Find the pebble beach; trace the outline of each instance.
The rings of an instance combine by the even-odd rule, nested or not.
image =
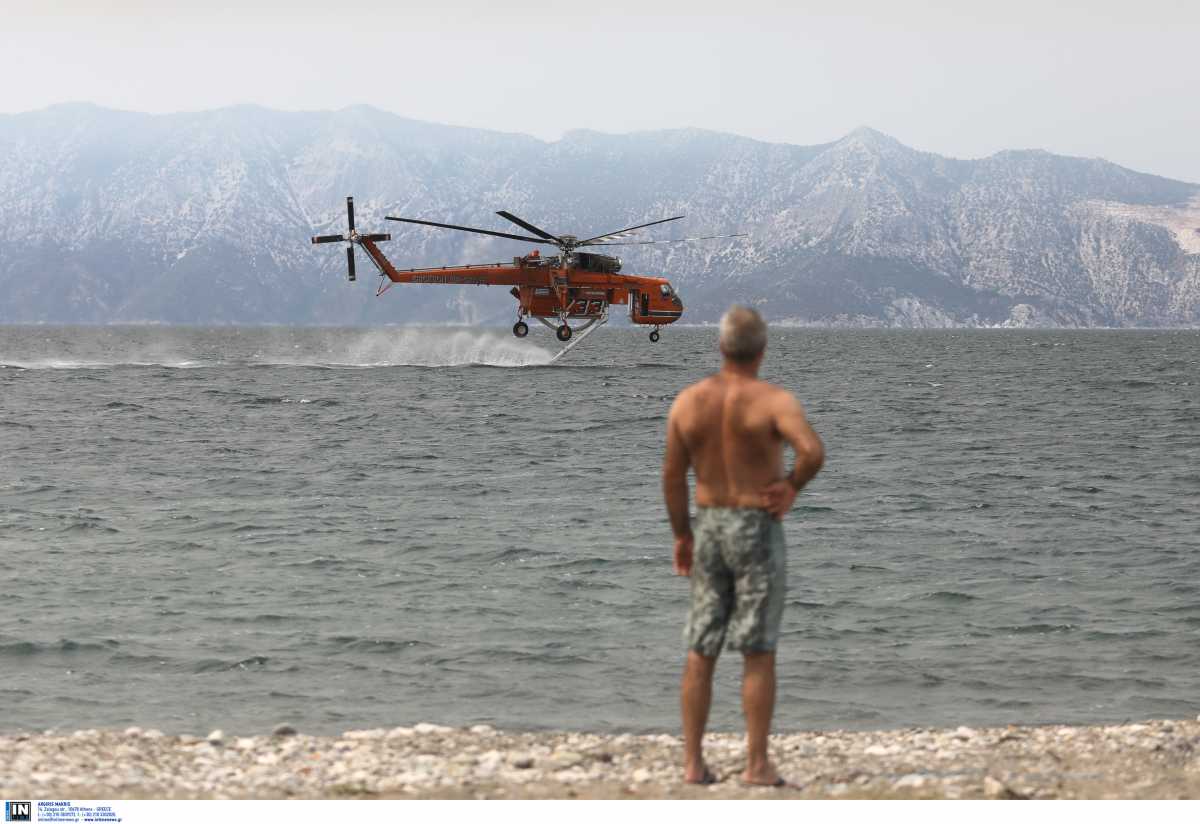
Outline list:
[[[745,745],[738,734],[714,734],[706,738],[706,755],[720,782],[703,788],[681,782],[682,741],[675,735],[606,735],[564,732],[505,732],[486,726],[454,728],[428,723],[407,727],[348,731],[339,737],[306,735],[285,724],[266,735],[234,736],[215,729],[206,735],[170,735],[148,728],[1,735],[0,793],[7,797],[90,799],[286,799],[290,798],[547,799],[751,799],[1108,799],[1193,798],[1200,796],[1200,721],[1156,721],[1105,726],[1021,726],[895,730],[871,732],[811,731],[772,735],[772,755],[790,786],[782,789],[746,787],[739,782]]]

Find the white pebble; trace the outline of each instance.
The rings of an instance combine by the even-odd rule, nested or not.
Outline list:
[[[551,769],[558,770],[568,769],[577,766],[585,761],[585,757],[576,752],[564,749],[553,752],[543,763]]]
[[[496,750],[489,750],[481,755],[478,760],[478,772],[485,774],[489,774],[493,773],[503,764],[504,758],[502,754]]]
[[[991,776],[985,776],[983,783],[984,793],[988,798],[995,799],[1002,799],[1007,793],[1007,787],[1000,781]]]
[[[413,728],[414,732],[421,734],[442,734],[454,731],[452,727],[445,726],[424,722],[416,724]]]
[[[385,729],[379,728],[378,729],[354,730],[343,733],[343,738],[349,740],[371,740],[384,738],[387,733]]]

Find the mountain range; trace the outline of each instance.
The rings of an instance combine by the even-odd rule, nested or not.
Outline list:
[[[688,219],[644,232],[644,239],[746,233],[745,238],[623,248],[624,272],[667,276],[686,304],[685,322],[712,322],[732,301],[756,305],[775,323],[878,327],[1029,326],[1200,326],[1200,185],[1138,173],[1099,159],[1064,157],[1037,150],[1006,151],[981,159],[954,159],[914,150],[875,130],[861,128],[832,143],[810,146],[765,143],[729,134],[690,129],[620,134],[574,131],[551,143],[526,136],[415,121],[362,105],[331,112],[281,112],[248,105],[198,113],[151,115],[69,104],[0,118],[0,323],[102,323],[106,322],[348,324],[411,322],[508,323],[516,307],[504,289],[446,286],[401,286],[376,299],[361,255],[358,283],[347,285],[340,246],[311,246],[309,236],[345,230],[344,196],[355,195],[358,229],[393,233],[384,249],[399,267],[502,261],[530,251],[527,243],[384,222],[387,213],[511,232],[495,212],[503,208],[553,232],[585,237],[681,213]]]

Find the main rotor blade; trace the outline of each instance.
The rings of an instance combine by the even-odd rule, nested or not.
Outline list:
[[[355,267],[355,258],[353,248],[353,246],[346,246],[349,280],[354,281],[356,276]]]
[[[496,214],[508,220],[540,237],[560,243],[561,239],[525,221],[506,211],[498,211]]]
[[[338,235],[328,235],[312,237],[312,243],[315,244],[345,241],[345,235]]]
[[[354,212],[353,197],[347,197],[347,205],[348,225],[351,232],[355,230]]]
[[[634,226],[586,239],[577,243],[577,245],[592,245],[594,241],[598,241],[643,228],[676,220],[683,218],[685,216],[681,215]]]
[[[386,219],[401,222],[464,231],[517,240],[547,244],[557,244],[556,240],[529,237],[462,226],[415,219],[390,216],[386,216]]]
[[[642,245],[672,243],[713,239],[745,237],[749,234],[741,234],[691,237],[685,238],[648,241],[615,242],[590,243],[589,246],[609,246]]]

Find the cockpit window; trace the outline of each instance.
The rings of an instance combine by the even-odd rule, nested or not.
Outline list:
[[[671,287],[667,284],[661,284],[660,288],[662,295],[667,297],[671,296],[672,292]]]

